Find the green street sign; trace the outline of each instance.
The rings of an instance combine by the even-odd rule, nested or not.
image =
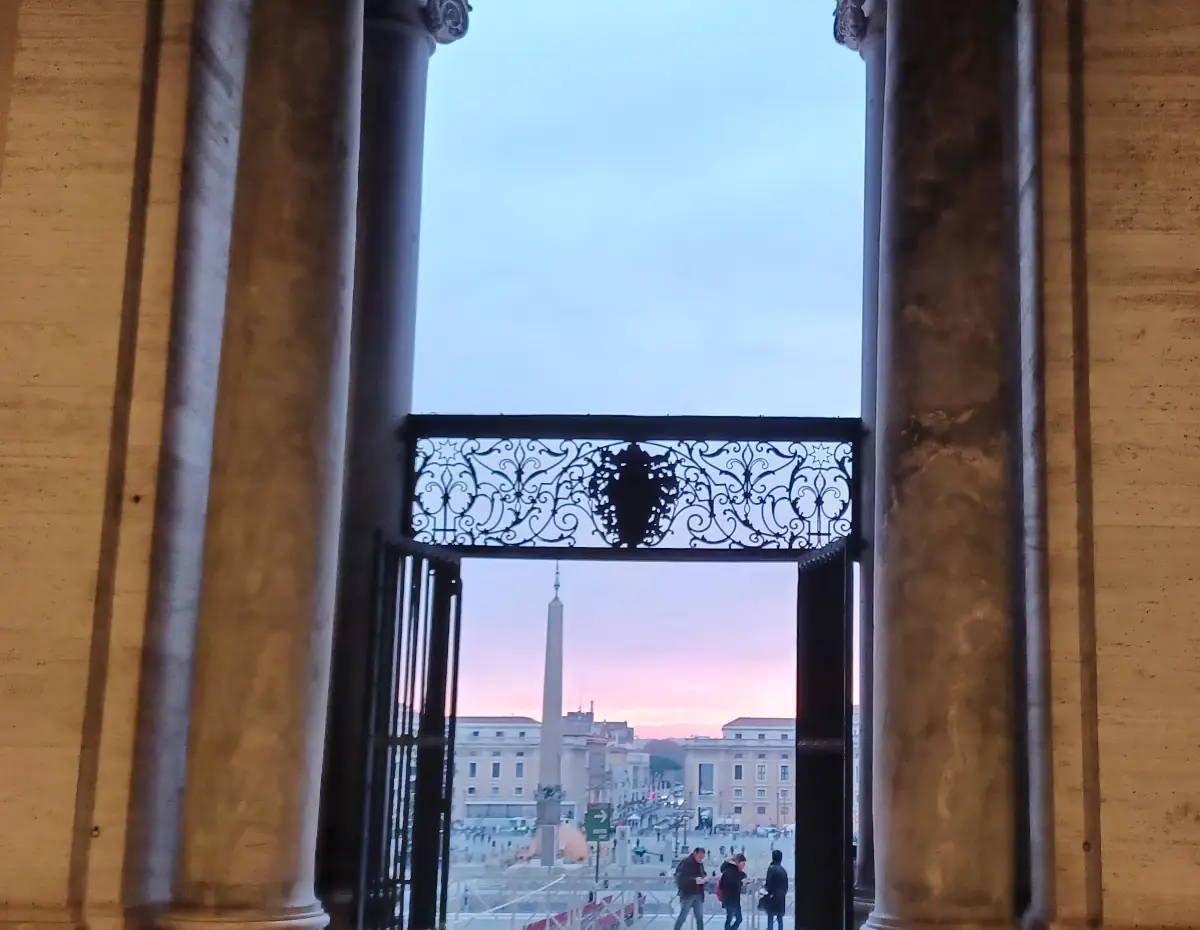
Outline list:
[[[585,816],[585,833],[587,842],[600,842],[609,840],[612,835],[612,804],[588,804]]]

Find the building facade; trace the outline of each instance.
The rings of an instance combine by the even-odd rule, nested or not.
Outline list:
[[[693,811],[696,825],[747,830],[761,826],[781,828],[795,823],[794,766],[795,719],[791,718],[738,717],[723,726],[720,738],[694,737],[684,742],[684,798],[687,809]],[[854,772],[858,770],[859,744],[858,708],[855,708],[852,729],[852,749],[854,756]]]
[[[530,716],[478,716],[458,718],[456,732],[455,774],[453,786],[453,818],[467,823],[496,825],[512,821],[534,822],[535,817],[541,723]],[[571,824],[580,824],[589,801],[607,801],[617,807],[647,798],[651,790],[649,754],[607,739],[598,727],[595,733],[581,732],[577,720],[573,733],[569,724],[562,740],[562,821]]]
[[[695,737],[685,741],[684,797],[687,808],[694,811],[697,825],[745,829],[761,826],[783,826],[794,822],[793,780],[795,721],[790,718],[768,718],[738,717],[725,725],[719,738]]]

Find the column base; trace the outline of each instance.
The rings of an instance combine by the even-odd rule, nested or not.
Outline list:
[[[864,926],[873,910],[875,897],[873,888],[869,889],[857,887],[854,890],[853,907],[854,927],[859,928]]]
[[[969,920],[943,919],[930,920],[915,918],[911,919],[880,914],[872,911],[863,925],[863,930],[1017,930],[1020,922],[1015,918],[988,920]]]
[[[243,909],[218,910],[198,909],[169,909],[154,922],[157,930],[323,930],[329,923],[330,917],[318,903],[310,907],[290,909],[273,912]]]

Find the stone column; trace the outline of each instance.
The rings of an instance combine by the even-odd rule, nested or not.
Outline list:
[[[862,550],[859,555],[858,647],[859,673],[859,763],[857,774],[858,829],[854,895],[855,920],[860,924],[870,912],[874,899],[874,840],[872,776],[874,596],[876,418],[880,208],[886,55],[886,0],[841,0],[835,12],[835,40],[859,52],[865,64],[866,110],[864,177],[862,349],[861,362],[861,414],[864,425],[864,436],[855,465],[859,475]]]
[[[874,778],[875,908],[867,924],[875,928],[994,927],[1014,925],[1013,669],[1014,431],[1016,418],[1015,287],[1010,240],[1013,194],[1006,129],[1014,106],[1012,40],[1017,4],[973,3],[947,8],[942,0],[890,0],[888,6],[878,351],[874,668]]]
[[[328,921],[314,890],[314,862],[341,509],[349,374],[351,302],[361,74],[361,0],[298,4],[287,0],[257,0],[252,12],[211,471],[179,859],[173,899],[159,926],[176,930],[216,927],[315,928]]]
[[[371,615],[373,550],[375,532],[398,538],[406,499],[405,453],[400,431],[411,409],[427,74],[435,44],[452,42],[467,32],[467,8],[464,0],[366,0],[364,18],[361,163],[354,324],[353,386],[335,645],[334,673],[320,842],[320,885],[336,928],[347,924],[358,874],[362,825],[364,671],[367,666],[367,621]]]

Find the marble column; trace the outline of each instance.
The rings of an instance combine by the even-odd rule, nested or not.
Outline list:
[[[361,160],[353,350],[353,375],[345,515],[342,544],[326,779],[322,799],[319,884],[336,926],[348,925],[359,866],[362,814],[363,761],[362,736],[368,619],[371,615],[373,548],[376,531],[393,538],[400,536],[407,491],[401,427],[411,409],[427,77],[430,59],[437,44],[452,42],[467,32],[467,8],[463,0],[366,0],[364,18]]]
[[[860,924],[870,912],[874,899],[874,837],[872,809],[872,754],[875,511],[877,351],[879,284],[879,247],[886,52],[886,0],[840,0],[835,12],[835,40],[860,53],[865,65],[866,102],[864,172],[862,349],[861,360],[861,413],[865,431],[856,464],[859,480],[862,548],[859,563],[858,637],[857,645],[859,685],[859,764],[856,781],[858,824],[854,896],[855,919]]]
[[[973,3],[947,8],[942,0],[888,0],[879,299],[875,572],[873,784],[876,904],[867,925],[878,928],[997,927],[1014,925],[1013,658],[1014,604],[1014,430],[1017,420],[1015,275],[1010,241],[1014,199],[1007,128],[1015,109],[1012,44],[1017,4]]]
[[[350,354],[351,291],[357,182],[362,19],[361,0],[299,4],[284,0],[258,0],[252,11],[207,518],[179,858],[173,900],[158,926],[177,930],[217,927],[316,928],[328,921],[314,890],[314,864],[342,496]]]

